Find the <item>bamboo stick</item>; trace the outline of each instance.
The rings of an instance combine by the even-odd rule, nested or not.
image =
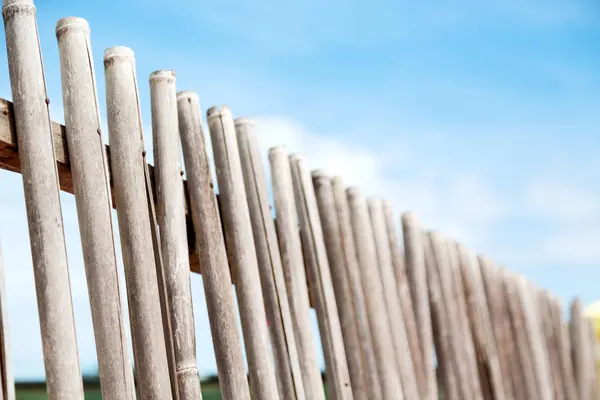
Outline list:
[[[150,79],[151,102],[157,202],[157,214],[160,231],[161,245],[164,264],[164,271],[170,321],[171,336],[174,344],[173,349],[175,362],[176,386],[180,400],[201,399],[200,380],[196,363],[196,350],[194,316],[193,311],[185,214],[183,185],[181,177],[183,169],[180,164],[178,116],[177,111],[176,80],[174,71],[156,71],[151,74]]]
[[[298,218],[293,189],[291,169],[287,153],[283,147],[274,147],[269,150],[269,155],[274,203],[276,212],[276,224],[287,290],[291,308],[302,370],[304,388],[307,399],[325,400],[322,380],[317,359],[316,349],[311,328],[309,295],[299,232],[297,224]]]
[[[241,340],[237,326],[236,309],[231,288],[232,283],[228,264],[223,235],[207,154],[207,150],[202,130],[198,96],[192,92],[179,92],[177,96],[179,125],[183,152],[188,181],[187,185],[194,228],[197,237],[196,250],[202,265],[203,281],[212,338],[215,352],[221,392],[224,400],[250,400],[250,395],[242,353]]]
[[[414,367],[414,363],[409,344],[406,328],[397,290],[397,283],[392,263],[392,256],[386,229],[381,199],[369,198],[367,202],[379,268],[379,272],[386,304],[388,318],[392,333],[398,367],[401,377],[404,397],[408,399],[415,399],[419,397],[419,390]]]
[[[95,74],[91,48],[89,26],[86,20],[74,17],[58,20],[56,31],[60,55],[65,123],[68,133],[66,137],[70,156],[73,181],[87,281],[89,292],[102,396],[108,400],[135,399],[135,392],[132,368],[124,325],[121,294],[114,242],[110,188],[103,143]]]
[[[420,353],[423,364],[423,370],[425,385],[420,397],[425,400],[433,400],[438,398],[437,382],[434,365],[434,350],[431,315],[428,288],[428,280],[425,261],[425,249],[423,241],[423,231],[420,223],[413,213],[405,213],[401,216],[405,254],[405,262],[406,284],[409,290],[420,344]],[[396,271],[398,284],[402,283],[402,272]]]
[[[106,81],[108,125],[111,148],[111,161],[123,258],[125,270],[139,397],[143,399],[168,399],[172,397],[171,385],[163,327],[155,258],[151,230],[150,214],[146,193],[146,184],[144,174],[145,152],[143,148],[142,125],[133,51],[125,47],[113,47],[105,50],[104,61]]]
[[[253,236],[236,136],[234,123],[230,109],[226,107],[219,108],[213,107],[207,111],[208,124],[211,137],[221,202],[221,215],[224,226],[226,245],[230,266],[235,277],[237,297],[239,306],[249,370],[251,392],[256,400],[278,399],[278,391],[273,360],[269,351],[269,336]]]
[[[347,193],[356,250],[362,279],[363,291],[372,338],[372,343],[377,363],[377,369],[381,385],[382,400],[402,400],[404,397],[394,349],[392,334],[386,313],[386,304],[382,289],[381,280],[376,259],[377,256],[370,223],[367,203],[356,188],[348,188]]]
[[[349,207],[345,189],[342,179],[339,177],[332,178],[332,187],[339,226],[339,234],[342,246],[348,281],[351,294],[352,304],[355,314],[357,329],[357,333],[360,344],[361,355],[365,376],[366,392],[370,400],[381,400],[381,388],[373,346],[372,339],[363,292],[363,285],[356,252],[356,248],[352,230]]]
[[[322,171],[312,171],[312,179],[317,201],[329,266],[331,270],[330,275],[335,277],[332,281],[342,333],[345,352],[349,370],[352,393],[355,399],[368,399],[366,377],[359,339],[355,311],[341,236],[338,217],[336,212],[334,196],[331,180]]]
[[[321,339],[325,359],[328,390],[331,399],[341,400],[345,399],[349,400],[353,398],[339,317],[328,262],[313,184],[303,158],[298,155],[291,155],[290,160],[295,198],[299,217],[301,242],[305,257],[305,261],[318,319]]]
[[[235,122],[237,137],[241,160],[247,199],[250,213],[261,281],[267,315],[270,322],[272,343],[274,352],[279,389],[281,398],[302,400],[306,398],[302,381],[302,375],[287,292],[277,237],[268,199],[267,184],[255,133],[255,123],[247,118],[237,118]]]
[[[51,122],[49,116],[49,100],[47,96],[36,18],[36,10],[32,0],[4,0],[2,12],[5,26],[7,54],[11,87],[14,104],[14,113],[29,226],[29,231],[42,339],[48,394],[50,400],[58,399],[67,400],[83,399],[83,390],[79,362],[63,225],[59,194],[58,177],[53,149]]]

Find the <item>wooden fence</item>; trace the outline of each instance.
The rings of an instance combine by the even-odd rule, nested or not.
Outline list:
[[[85,20],[72,17],[59,20],[56,31],[60,55],[65,127],[50,121],[34,6],[32,0],[5,0],[3,9],[13,103],[0,99],[0,166],[23,176],[49,399],[84,399],[75,331],[59,190],[75,194],[90,299],[103,399],[201,399],[189,274],[201,271],[223,399],[326,399],[309,314],[312,306],[316,311],[326,366],[326,389],[331,400],[432,400],[441,397],[452,400],[598,399],[593,334],[578,299],[572,303],[569,323],[562,318],[562,306],[553,295],[439,232],[424,230],[415,214],[405,213],[397,220],[389,202],[363,196],[357,188],[346,188],[340,178],[309,170],[301,155],[289,155],[282,146],[268,151],[275,216],[271,212],[265,171],[256,137],[260,128],[246,118],[234,119],[229,107],[211,108],[206,112],[220,194],[214,192],[197,94],[177,91],[174,71],[157,71],[150,76],[154,168],[146,163],[134,52],[126,47],[113,47],[104,52],[110,152],[103,142],[89,27]],[[0,399],[16,399],[10,363],[2,272],[0,263]],[[126,338],[111,212],[115,207],[118,217],[136,371],[134,376]],[[235,284],[239,310],[235,306],[231,284]],[[237,311],[242,321],[242,335],[237,328]],[[243,362],[242,344],[246,349],[248,369]],[[180,144],[187,177],[183,179]]]

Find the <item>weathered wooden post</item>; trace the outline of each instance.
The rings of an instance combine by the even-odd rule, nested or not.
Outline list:
[[[411,355],[413,363],[413,368],[419,393],[419,399],[427,399],[429,390],[426,380],[426,375],[424,370],[422,349],[413,307],[410,290],[408,283],[405,265],[404,255],[401,249],[398,239],[398,234],[391,202],[386,200],[382,202],[384,220],[388,244],[391,254],[391,259],[393,271],[395,275],[396,287],[399,303],[405,326]],[[429,343],[432,347],[434,343]]]
[[[457,341],[455,325],[456,319],[455,304],[449,293],[450,286],[447,276],[443,271],[448,269],[448,262],[447,247],[444,240],[438,232],[426,232],[424,242],[427,270],[426,274],[430,305],[431,309],[433,338],[435,345],[442,390],[444,398],[451,400],[460,400],[469,398],[465,391],[464,364],[465,360],[459,356],[461,350]]]
[[[66,135],[77,208],[84,261],[91,306],[102,395],[107,400],[135,399],[135,392],[132,369],[123,318],[122,303],[113,232],[111,198],[106,156],[103,142],[89,27],[87,21],[81,18],[70,17],[61,19],[57,24],[56,31],[60,55]]]
[[[106,50],[104,57],[108,122],[111,151],[111,162],[121,242],[126,279],[139,396],[143,399],[170,399],[172,394],[160,305],[155,259],[152,238],[144,170],[145,166],[145,151],[143,147],[142,124],[133,50],[125,47],[113,47]]]
[[[493,330],[490,319],[490,312],[486,302],[482,278],[477,260],[474,254],[461,244],[456,244],[459,257],[459,274],[462,278],[469,322],[476,354],[477,370],[482,389],[483,399],[500,400],[506,399],[498,354],[493,335]]]
[[[269,336],[252,230],[235,131],[234,123],[230,109],[226,107],[219,108],[213,107],[207,111],[208,124],[211,136],[221,203],[221,214],[224,226],[227,251],[232,271],[235,277],[237,295],[249,368],[251,390],[256,400],[277,399],[278,395],[274,364],[269,350]]]
[[[325,400],[322,380],[317,358],[310,318],[310,305],[307,286],[307,281],[298,226],[298,216],[293,191],[291,170],[287,152],[281,147],[274,147],[269,150],[269,155],[274,203],[276,212],[276,224],[284,272],[294,325],[302,370],[304,387],[307,399]]]
[[[356,188],[348,188],[347,194],[356,249],[362,280],[363,290],[367,313],[372,336],[372,343],[377,363],[377,369],[381,385],[382,399],[387,400],[395,399],[400,400],[404,399],[400,375],[397,366],[397,359],[393,347],[392,334],[386,312],[386,304],[377,263],[377,256],[370,223],[367,203]]]
[[[389,323],[392,330],[392,337],[394,344],[398,367],[402,381],[402,386],[405,398],[410,399],[419,398],[419,390],[414,368],[414,363],[410,349],[404,318],[400,304],[397,289],[397,283],[392,263],[391,252],[387,235],[381,200],[370,197],[367,201],[373,238],[379,267],[379,275],[381,279]]]
[[[565,399],[566,397],[561,370],[559,355],[559,347],[552,320],[550,304],[551,298],[549,292],[535,288],[534,296],[536,296],[537,304],[537,308],[539,315],[542,336],[544,340],[543,346],[548,356],[548,367],[553,389],[553,395],[555,399]]]
[[[599,398],[600,390],[598,379],[598,371],[597,362],[598,352],[596,334],[597,336],[594,319],[590,318],[585,318],[589,329],[590,351],[590,365],[589,365],[591,377],[590,382],[591,385],[590,390],[590,398],[595,400]]]
[[[539,390],[534,371],[534,362],[529,343],[527,328],[525,324],[525,316],[519,291],[517,277],[513,274],[502,268],[500,273],[505,285],[505,294],[508,304],[510,319],[512,323],[513,338],[517,355],[520,365],[520,371],[519,384],[515,385],[515,389],[522,389],[521,399],[542,398],[538,396]]]
[[[474,344],[474,340],[468,318],[467,307],[465,295],[465,291],[460,269],[460,260],[456,241],[447,238],[446,243],[449,260],[448,268],[449,278],[448,282],[451,287],[451,298],[453,298],[456,305],[457,324],[455,328],[456,330],[457,338],[461,344],[462,354],[458,357],[463,360],[465,365],[468,389],[467,390],[468,396],[475,400],[484,398],[482,391],[482,384],[478,375],[477,361],[477,357]]]
[[[306,398],[302,380],[302,374],[293,326],[283,270],[277,237],[268,199],[267,184],[255,133],[255,123],[247,118],[237,118],[235,122],[238,143],[250,216],[251,220],[266,311],[271,325],[271,338],[273,346],[277,375],[281,399],[302,400]]]
[[[563,380],[563,387],[566,400],[577,400],[577,387],[575,381],[573,370],[573,364],[571,358],[571,349],[568,325],[562,318],[562,305],[558,299],[552,296],[550,306],[554,331],[557,338],[557,350],[559,358],[561,375]]]
[[[583,400],[590,400],[590,395],[591,381],[592,379],[589,360],[591,356],[590,351],[589,328],[583,314],[583,307],[580,298],[576,298],[571,302],[570,315],[570,336],[572,356],[572,362],[578,395],[578,399]]]
[[[330,272],[314,189],[309,172],[306,167],[304,159],[298,155],[291,155],[290,160],[296,204],[299,217],[301,241],[305,256],[305,261],[318,319],[325,360],[328,388],[331,398],[338,400],[349,400],[353,399],[347,362],[342,334]]]
[[[348,275],[348,268],[345,259],[343,245],[331,181],[322,171],[313,171],[312,176],[313,184],[319,211],[323,234],[332,281],[342,334],[346,358],[350,375],[351,386],[354,399],[369,399],[368,395],[366,377],[359,339],[357,322],[353,298]]]
[[[479,267],[481,274],[486,304],[489,311],[489,317],[493,335],[494,345],[497,350],[505,396],[519,400],[524,397],[521,395],[522,389],[520,381],[521,369],[520,362],[515,351],[515,346],[507,300],[505,292],[503,279],[498,269],[489,258],[479,255],[478,260]]]
[[[201,399],[200,381],[196,363],[195,329],[191,291],[189,258],[185,214],[185,202],[182,178],[183,167],[180,163],[178,114],[177,113],[176,79],[174,71],[156,71],[150,77],[153,143],[154,147],[155,177],[157,201],[157,216],[159,225],[166,287],[170,317],[175,362],[176,384],[180,400]]]
[[[339,234],[343,250],[343,254],[353,305],[356,321],[358,338],[360,343],[361,357],[365,374],[366,392],[370,400],[381,400],[381,387],[369,324],[363,291],[362,278],[359,268],[351,222],[350,217],[350,212],[344,184],[340,177],[335,177],[331,181],[339,226]]]
[[[49,112],[49,99],[47,95],[36,20],[36,10],[32,0],[4,0],[2,10],[5,26],[8,62],[20,159],[28,218],[29,230],[45,365],[48,395],[49,399],[83,399],[83,389],[79,363],[68,267],[60,202],[58,180]]]
[[[526,332],[534,364],[534,372],[538,387],[540,399],[552,399],[552,382],[549,370],[548,354],[544,346],[544,341],[538,316],[538,312],[533,291],[531,285],[524,276],[519,276],[517,284],[520,292]]]
[[[0,248],[0,380],[0,400],[15,400],[15,389],[14,378],[12,370],[8,323],[6,300],[6,290],[2,252],[1,245]]]
[[[212,180],[202,128],[198,96],[192,92],[181,92],[177,94],[179,126],[187,176],[187,185],[190,202],[190,206],[196,237],[196,248],[202,268],[203,281],[206,300],[222,395],[224,400],[250,400],[250,395],[242,354],[241,341],[237,326],[236,309],[231,285],[232,285],[216,198],[213,188]]]
[[[420,223],[413,213],[405,213],[401,216],[405,255],[406,285],[410,291],[411,300],[420,344],[420,354],[423,365],[423,374],[425,383],[420,394],[423,400],[436,400],[438,396],[437,382],[434,365],[434,350],[431,317],[425,259],[425,249],[423,241],[423,231]],[[401,272],[396,273],[398,284],[402,284]]]

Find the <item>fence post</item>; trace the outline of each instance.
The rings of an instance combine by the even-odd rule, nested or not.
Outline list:
[[[429,293],[429,299],[431,307],[433,340],[435,344],[437,360],[443,395],[445,399],[454,400],[468,399],[468,395],[464,394],[464,385],[463,370],[460,366],[465,360],[459,357],[460,351],[453,322],[456,318],[454,311],[449,308],[455,308],[455,303],[448,294],[448,279],[443,273],[443,269],[448,269],[447,249],[443,239],[439,233],[433,232],[426,232],[424,241],[427,270],[426,274]]]
[[[421,395],[423,400],[438,400],[438,385],[435,373],[434,360],[434,348],[428,286],[428,280],[426,272],[424,239],[421,225],[417,218],[411,213],[404,213],[401,218],[405,253],[405,260],[406,284],[409,289],[418,335],[420,339],[420,353],[423,364],[423,372],[426,386]],[[397,277],[400,285],[402,281],[397,271]]]
[[[449,261],[448,266],[448,281],[451,288],[450,296],[454,299],[456,306],[457,324],[455,327],[458,341],[463,344],[461,345],[462,353],[458,359],[464,359],[467,381],[465,382],[468,386],[467,392],[470,397],[475,400],[484,398],[482,391],[482,383],[479,378],[477,364],[477,356],[474,344],[474,339],[468,317],[464,286],[460,269],[460,260],[456,241],[452,239],[446,239],[446,243]]]
[[[398,234],[391,202],[385,199],[382,203],[383,215],[388,246],[390,250],[393,275],[395,275],[396,287],[400,309],[403,316],[413,364],[413,368],[420,399],[429,399],[429,389],[426,380],[426,374],[424,368],[422,349],[416,321],[409,287],[407,279],[404,256],[398,241]]]
[[[352,400],[352,393],[346,356],[344,350],[342,334],[328,262],[314,189],[309,172],[306,167],[304,159],[297,155],[291,155],[290,160],[296,207],[298,211],[302,246],[305,256],[305,261],[319,323],[319,328],[325,359],[328,390],[333,400]]]
[[[177,94],[179,126],[185,165],[188,179],[187,184],[191,211],[196,237],[196,249],[200,262],[213,343],[215,351],[220,385],[224,400],[249,400],[250,398],[244,363],[242,356],[241,340],[237,326],[236,309],[231,285],[232,285],[216,198],[214,191],[205,141],[203,136],[198,96],[192,92],[181,92]]]
[[[312,177],[313,185],[318,207],[328,262],[330,269],[330,275],[336,278],[332,282],[343,339],[346,358],[350,375],[350,381],[353,395],[356,400],[362,399],[367,400],[368,396],[366,381],[366,373],[361,353],[354,304],[348,274],[348,267],[346,263],[340,230],[339,221],[337,217],[331,179],[321,171],[312,171]]]
[[[276,212],[276,224],[284,272],[293,319],[302,370],[304,387],[307,399],[324,400],[325,397],[321,375],[318,364],[310,317],[310,305],[307,285],[307,281],[298,226],[298,217],[294,197],[290,164],[286,151],[281,147],[274,147],[269,150],[269,155],[274,203]]]
[[[356,247],[356,252],[361,274],[364,296],[372,339],[372,343],[377,363],[377,369],[381,385],[382,399],[404,399],[401,379],[398,370],[391,330],[386,312],[385,298],[382,289],[382,284],[378,270],[376,250],[374,244],[367,205],[364,199],[356,188],[349,188],[346,192],[350,211],[352,228]]]
[[[145,165],[141,117],[133,51],[125,47],[112,47],[105,51],[104,60],[106,83],[107,112],[111,150],[111,162],[121,242],[126,277],[135,362],[139,397],[146,399],[170,399],[172,395],[159,295],[157,272],[152,239],[144,171]]]
[[[332,179],[332,185],[338,221],[339,221],[340,236],[343,248],[343,252],[355,315],[366,382],[368,399],[373,400],[381,400],[381,387],[369,324],[363,291],[362,278],[360,273],[350,218],[350,212],[344,184],[340,177],[336,177]]]
[[[247,199],[251,218],[266,311],[271,324],[271,335],[276,365],[276,369],[281,398],[302,400],[306,398],[302,380],[302,374],[290,310],[290,304],[288,298],[274,222],[269,205],[266,180],[255,133],[255,123],[245,118],[237,118],[235,122],[237,137],[241,160]]]
[[[135,399],[135,392],[132,369],[123,318],[121,292],[115,251],[109,178],[107,174],[107,162],[103,142],[89,27],[87,21],[81,18],[69,17],[61,19],[57,24],[56,31],[60,56],[66,135],[75,196],[77,207],[82,247],[91,307],[102,394],[103,398],[108,400]]]
[[[401,376],[403,392],[406,399],[419,399],[419,392],[414,367],[414,363],[409,344],[406,326],[404,321],[405,317],[401,310],[397,289],[397,283],[392,264],[391,252],[387,235],[381,200],[370,197],[367,201],[374,244],[379,267],[378,270],[382,285],[389,322],[391,329],[399,372]]]
[[[470,329],[472,333],[476,356],[477,370],[482,389],[483,398],[499,400],[506,399],[497,348],[494,341],[493,330],[490,320],[490,311],[487,305],[480,270],[475,255],[462,244],[456,244],[459,257],[459,276],[462,276],[468,316],[470,323]]]
[[[153,143],[154,147],[155,177],[157,200],[157,214],[160,232],[164,269],[171,332],[166,332],[172,339],[175,362],[176,386],[180,400],[201,399],[200,381],[197,368],[194,318],[191,291],[189,258],[184,203],[184,195],[179,148],[179,127],[178,123],[175,73],[171,71],[156,71],[150,75]]]
[[[557,337],[557,348],[560,362],[561,374],[563,381],[563,385],[566,400],[577,400],[577,389],[573,372],[573,364],[571,358],[571,348],[568,325],[562,318],[562,305],[558,299],[552,296],[550,305],[554,330]]]
[[[242,173],[234,123],[230,109],[226,107],[219,108],[213,107],[206,112],[212,143],[221,203],[221,214],[225,232],[226,246],[231,268],[235,277],[236,289],[249,368],[250,388],[256,400],[276,399],[278,395],[274,364],[269,349],[269,336],[253,236]]]
[[[589,394],[591,377],[590,364],[589,359],[591,356],[590,352],[588,327],[583,314],[583,307],[580,299],[576,298],[571,302],[570,315],[570,336],[572,356],[572,360],[576,384],[578,395],[578,399],[583,400],[590,400]]]
[[[27,210],[30,239],[42,338],[48,394],[50,400],[58,399],[67,400],[84,399],[75,328],[59,193],[58,179],[49,114],[49,100],[47,96],[36,19],[35,7],[32,0],[4,0],[2,10],[5,26],[7,54],[14,108],[14,114]]]
[[[11,361],[11,355],[9,339],[8,319],[6,301],[6,290],[2,252],[2,249],[0,245],[0,376],[1,380],[0,385],[0,399],[5,400],[15,400],[15,387]]]

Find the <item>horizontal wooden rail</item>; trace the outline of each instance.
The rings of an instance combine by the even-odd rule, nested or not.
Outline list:
[[[21,169],[13,111],[13,105],[10,101],[0,98],[0,168],[21,174]],[[69,160],[66,137],[66,130],[64,126],[56,122],[52,121],[52,129],[54,148],[59,178],[60,190],[73,194],[74,190]],[[190,252],[190,265],[192,272],[201,273],[199,259],[195,251],[195,236],[191,216],[188,212],[188,199],[186,190],[186,209],[188,240]],[[154,182],[153,175],[153,167],[149,165],[152,183]],[[109,146],[104,147],[108,157],[109,151]],[[110,162],[109,164],[109,176],[110,174]],[[113,208],[115,204],[113,197]],[[112,177],[111,180],[110,178],[112,189]]]

